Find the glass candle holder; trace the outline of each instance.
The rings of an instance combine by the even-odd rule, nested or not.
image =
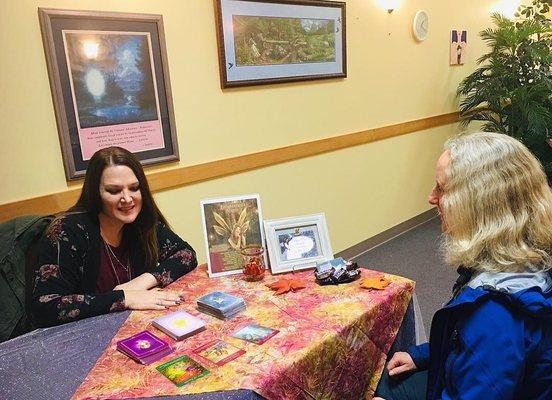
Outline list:
[[[243,273],[246,280],[251,281],[257,281],[263,279],[266,268],[264,261],[263,255],[264,249],[261,245],[255,244],[251,244],[242,248],[240,251],[244,261],[243,268]]]

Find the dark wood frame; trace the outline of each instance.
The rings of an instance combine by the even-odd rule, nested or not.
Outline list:
[[[240,0],[257,3],[270,3],[291,5],[321,7],[340,8],[342,21],[342,73],[296,76],[233,81],[228,81],[226,66],[227,62],[226,54],[224,46],[224,34],[222,18],[222,11],[221,2],[226,0],[214,0],[216,18],[217,40],[219,59],[220,82],[223,89],[225,88],[260,85],[313,80],[343,78],[347,77],[346,24],[346,3],[339,1],[315,0]]]
[[[155,14],[126,13],[38,8],[41,30],[53,101],[65,172],[67,180],[74,180],[84,176],[86,167],[79,167],[76,163],[88,165],[80,153],[80,145],[78,141],[78,133],[74,127],[76,119],[73,112],[68,113],[67,100],[67,94],[68,88],[62,82],[61,74],[69,74],[68,65],[59,63],[54,30],[51,24],[65,20],[75,20],[87,25],[87,30],[93,29],[93,24],[105,24],[114,23],[113,31],[121,30],[122,24],[142,24],[148,28],[143,31],[154,32],[157,36],[152,38],[152,42],[156,40],[155,45],[159,48],[153,55],[153,62],[155,66],[156,78],[158,82],[157,93],[160,103],[161,121],[164,133],[165,148],[158,150],[149,150],[136,154],[143,165],[174,161],[179,160],[179,154],[174,113],[162,16]],[[79,147],[80,159],[75,156],[76,149],[75,139]]]

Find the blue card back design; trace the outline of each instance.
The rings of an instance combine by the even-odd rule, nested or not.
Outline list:
[[[222,311],[230,309],[243,302],[239,297],[230,295],[226,293],[218,291],[215,291],[198,298],[197,302],[217,309]]]

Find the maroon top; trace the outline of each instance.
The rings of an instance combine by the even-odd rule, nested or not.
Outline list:
[[[125,270],[123,266],[129,266],[129,271],[131,271],[127,246],[124,246],[122,241],[119,247],[110,246],[111,249],[116,257],[115,257],[110,252],[109,255],[103,240],[100,246],[100,264],[98,276],[96,283],[96,293],[105,293],[113,290],[114,287],[118,285],[129,281],[129,273]],[[123,263],[122,266],[119,261]]]

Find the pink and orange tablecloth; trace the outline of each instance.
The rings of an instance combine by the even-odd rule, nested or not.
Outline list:
[[[414,290],[414,282],[405,278],[386,274],[391,284],[383,290],[373,291],[360,288],[358,281],[338,286],[320,286],[315,283],[312,270],[296,272],[292,276],[305,280],[306,288],[276,297],[264,284],[289,275],[267,276],[262,282],[246,282],[240,274],[230,277],[208,278],[204,264],[171,285],[170,289],[184,291],[185,301],[179,308],[199,316],[208,322],[207,330],[183,341],[176,342],[151,326],[150,320],[166,312],[133,312],[119,330],[75,393],[72,399],[115,399],[185,394],[240,389],[252,389],[268,399],[348,399],[371,398],[382,371],[386,355],[396,335]],[[116,350],[116,342],[146,328],[175,346],[175,352],[150,366],[139,365]],[[227,322],[198,312],[195,307],[195,298],[214,290],[219,290],[243,297],[248,308]],[[210,370],[210,374],[183,387],[177,387],[154,368],[158,365],[181,354],[187,354],[199,361]],[[208,363],[192,354],[191,350],[208,341],[221,338],[247,351],[244,355],[220,367]],[[281,331],[261,346],[230,337],[237,326],[252,321]],[[363,277],[375,277],[383,275],[377,271],[362,270]]]

